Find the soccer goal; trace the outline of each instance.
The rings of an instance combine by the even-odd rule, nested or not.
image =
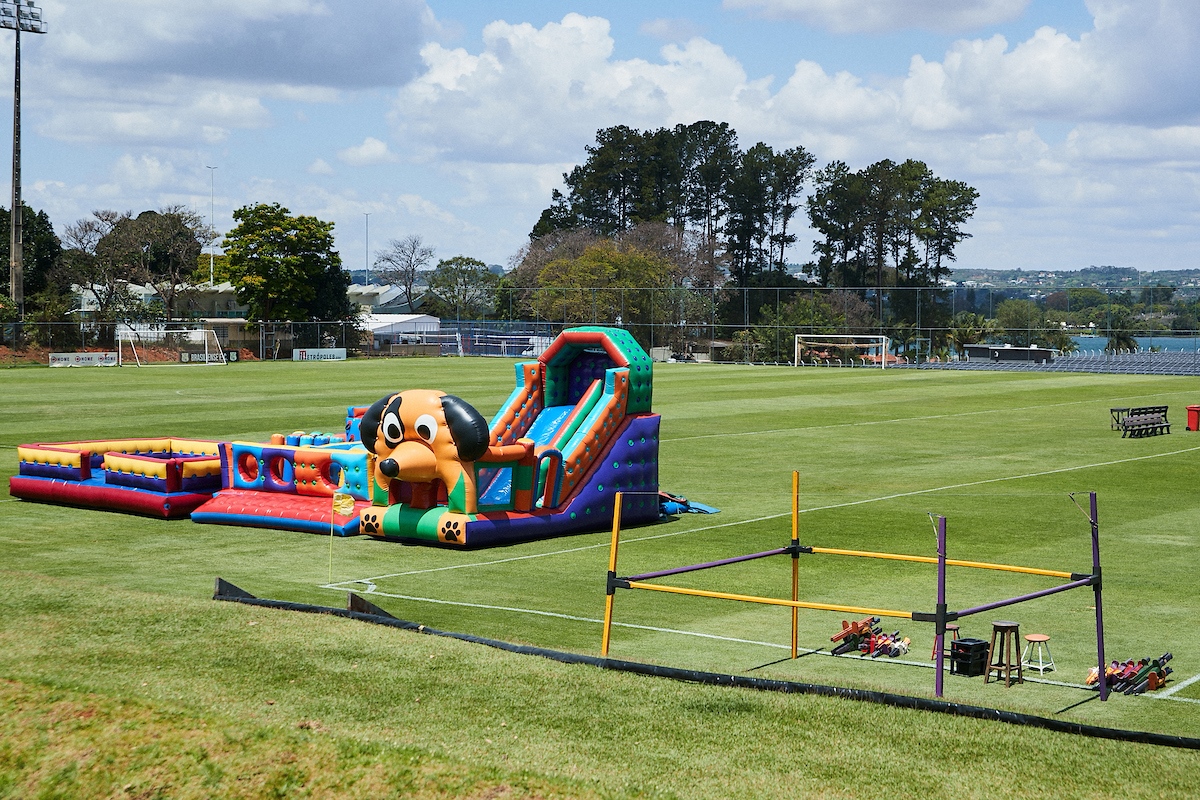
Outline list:
[[[889,337],[881,335],[796,334],[795,339],[794,366],[860,366],[886,368],[890,343]]]
[[[139,367],[146,363],[149,349],[178,351],[179,364],[227,364],[226,355],[214,331],[210,329],[165,330],[153,329],[140,330],[129,326],[118,327],[117,340],[118,366],[123,366],[131,363]]]

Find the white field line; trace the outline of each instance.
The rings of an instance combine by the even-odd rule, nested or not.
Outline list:
[[[966,488],[995,483],[1031,478],[1172,456],[1200,450],[1199,446],[1168,452],[1022,474],[942,486],[816,507],[801,509],[800,514],[843,508],[919,495]],[[594,544],[554,551],[492,560],[387,574],[358,579],[363,582],[450,570],[470,568],[579,552],[588,550],[610,547],[608,542]],[[648,536],[623,539],[621,544],[628,544],[771,520],[789,516],[790,511],[748,519]],[[328,585],[333,588],[358,581],[348,580]]]
[[[1179,691],[1195,683],[1200,680],[1200,673],[1180,682],[1169,688],[1154,695],[1161,698],[1170,697]],[[1192,701],[1195,702],[1200,702],[1200,701]]]
[[[589,550],[610,547],[608,541],[600,543],[542,553],[525,555],[472,563],[452,565],[387,574],[360,579],[336,582],[327,586],[336,587],[358,582],[371,582],[382,579],[485,566],[573,553]],[[775,519],[791,513],[787,512],[761,517],[648,536],[625,539],[620,543],[626,544],[681,535]]]
[[[737,437],[772,434],[780,434],[851,427],[863,425],[879,425],[995,414],[1030,411],[1057,407],[1124,402],[1180,394],[1179,392],[1163,392],[1147,395],[1112,398],[1105,400],[1086,400],[1018,407],[987,409],[972,411],[919,416],[858,421],[775,429],[708,434],[667,438],[659,437],[662,443],[714,438]]]

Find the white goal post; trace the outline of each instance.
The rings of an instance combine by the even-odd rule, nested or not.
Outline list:
[[[795,334],[793,366],[862,366],[886,368],[891,338],[882,335]]]
[[[140,347],[143,354],[148,347],[157,345],[179,350],[180,356],[179,363],[190,364],[228,364],[225,353],[215,332],[211,329],[164,330],[154,329],[139,330],[127,325],[120,325],[117,331],[118,366],[132,363],[141,368],[144,360],[139,353]]]

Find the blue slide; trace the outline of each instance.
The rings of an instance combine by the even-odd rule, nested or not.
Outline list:
[[[537,446],[545,446],[554,441],[562,426],[576,407],[569,404],[544,408],[534,421],[524,438],[531,438]],[[486,470],[495,473],[484,491],[480,491],[479,502],[481,507],[510,503],[512,473],[510,469]],[[486,482],[485,471],[481,470],[481,483]]]

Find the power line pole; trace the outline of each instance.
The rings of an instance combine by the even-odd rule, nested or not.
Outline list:
[[[23,268],[23,206],[21,194],[21,121],[20,113],[21,65],[20,36],[22,31],[43,34],[47,30],[39,8],[33,5],[32,0],[0,0],[0,28],[14,29],[15,35],[14,103],[13,108],[13,169],[10,238],[10,296],[16,307],[18,318],[24,318]]]

